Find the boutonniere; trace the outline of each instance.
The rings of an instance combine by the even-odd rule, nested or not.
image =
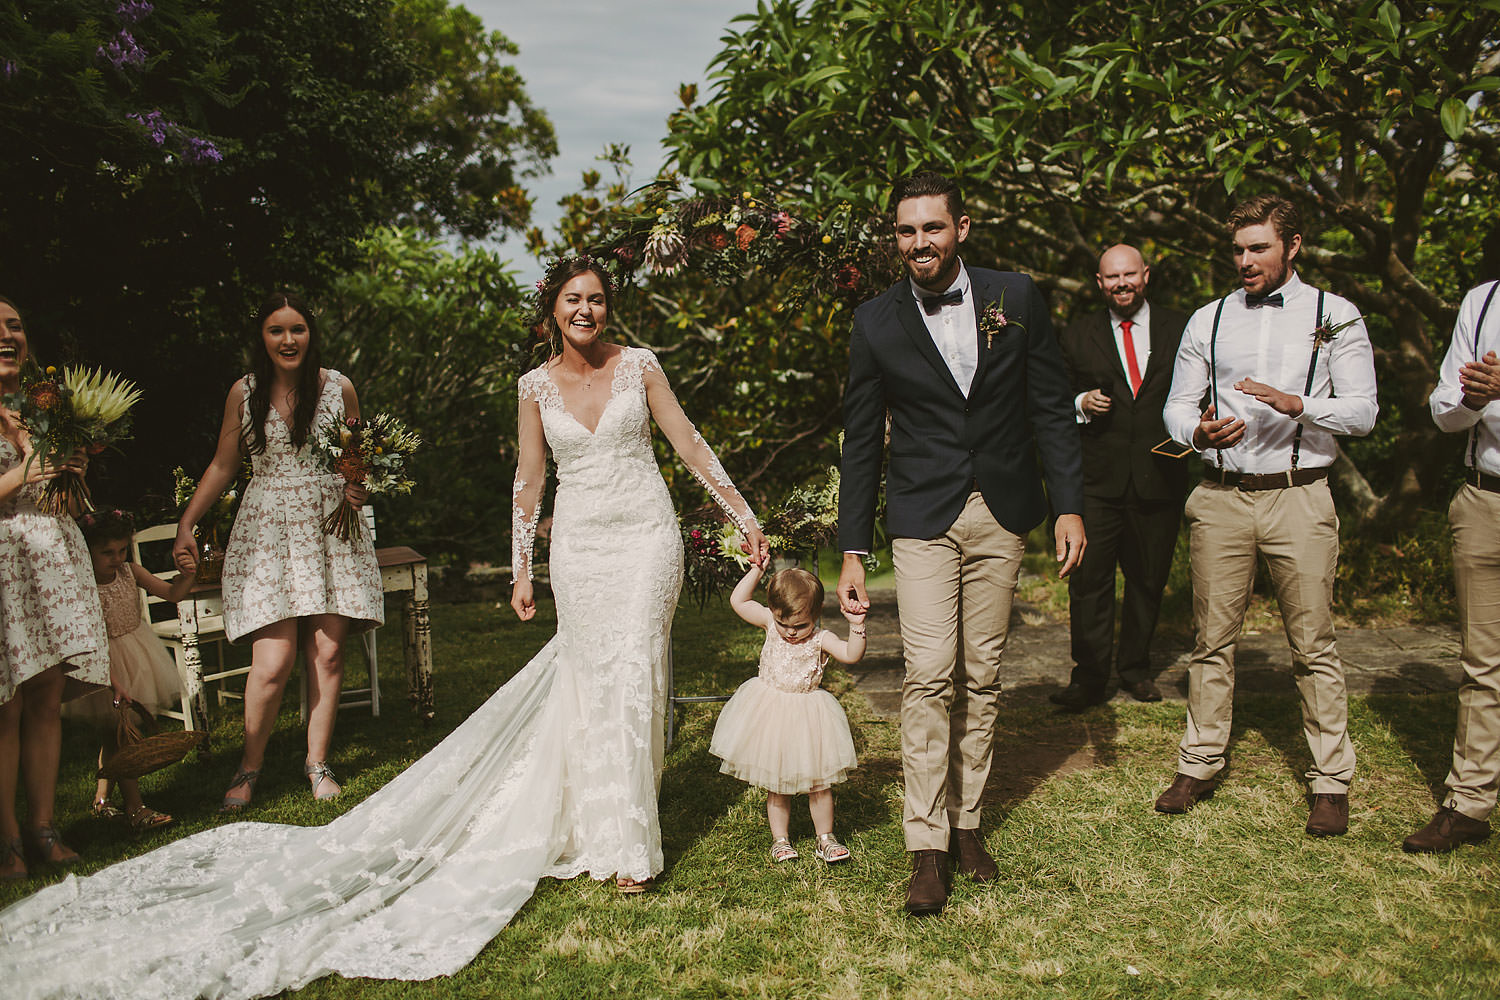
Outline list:
[[[1002,292],[999,302],[986,303],[980,312],[978,320],[979,329],[985,336],[987,350],[992,348],[994,337],[1011,327],[1025,331],[1024,325],[1009,317],[1004,310],[1004,292]]]
[[[1334,325],[1330,316],[1325,316],[1313,332],[1313,339],[1316,348],[1331,343],[1341,331],[1357,322],[1358,318],[1353,319]]]

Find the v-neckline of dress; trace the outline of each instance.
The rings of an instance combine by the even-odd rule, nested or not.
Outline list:
[[[564,401],[562,388],[553,377],[551,368],[544,369],[543,373],[556,393],[558,409],[574,423],[592,438],[597,436],[597,432],[610,408],[619,394],[618,378],[627,356],[622,348],[610,376],[609,396],[600,411],[598,420],[592,429],[579,420],[567,407]]]

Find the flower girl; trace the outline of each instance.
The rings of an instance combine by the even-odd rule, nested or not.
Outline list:
[[[129,548],[134,528],[131,516],[119,510],[100,510],[82,515],[78,521],[87,545],[108,635],[111,688],[80,699],[63,708],[68,717],[99,722],[106,730],[99,764],[116,749],[113,706],[131,700],[154,716],[181,695],[181,679],[169,652],[142,616],[137,590],[144,589],[151,595],[174,603],[185,598],[194,581],[194,573],[186,570],[169,583],[129,560]],[[171,823],[173,818],[144,804],[136,779],[121,779],[119,783],[125,808],[123,813],[110,802],[111,779],[99,778],[92,809],[95,816],[106,819],[124,819],[131,829],[139,832]]]
[[[828,655],[844,663],[857,663],[865,652],[864,614],[844,613],[851,626],[848,641],[817,627],[825,592],[817,576],[798,568],[774,573],[767,585],[767,607],[752,599],[763,570],[753,564],[730,596],[731,607],[742,619],[766,631],[758,674],[741,685],[720,714],[709,751],[723,760],[721,771],[768,790],[767,815],[772,835],[771,857],[778,863],[799,857],[788,836],[791,796],[806,793],[817,837],[816,856],[829,864],[850,860],[850,851],[834,837],[832,784],[845,779],[857,762],[847,718],[834,696],[818,687]]]

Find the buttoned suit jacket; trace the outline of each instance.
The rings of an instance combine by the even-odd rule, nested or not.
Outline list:
[[[1010,323],[987,338],[983,323],[978,321],[978,365],[967,397],[960,389],[932,339],[906,277],[855,311],[850,338],[849,371],[844,403],[845,436],[841,465],[839,535],[841,550],[869,551],[872,546],[877,494],[889,416],[889,459],[886,474],[886,523],[891,537],[938,538],[954,523],[972,491],[978,489],[999,525],[1021,536],[1046,518],[1050,498],[1053,514],[1082,514],[1082,456],[1066,371],[1052,328],[1046,303],[1032,278],[1016,273],[968,267],[972,293],[964,303],[980,316],[988,304],[1002,305]]]
[[[1080,426],[1083,452],[1083,489],[1089,497],[1120,498],[1132,483],[1138,497],[1150,501],[1179,500],[1187,493],[1189,473],[1187,458],[1171,458],[1152,453],[1151,448],[1167,439],[1162,413],[1170,388],[1176,354],[1188,319],[1186,314],[1153,304],[1150,310],[1151,352],[1138,394],[1133,396],[1116,344],[1108,310],[1088,314],[1070,324],[1058,338],[1074,394],[1102,388],[1111,398],[1111,409]]]

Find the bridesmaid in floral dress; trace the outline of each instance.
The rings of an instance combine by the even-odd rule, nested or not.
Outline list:
[[[77,862],[79,855],[60,841],[53,826],[55,789],[61,748],[60,706],[66,692],[80,694],[109,682],[107,640],[97,597],[92,591],[90,562],[83,538],[72,518],[42,514],[35,502],[43,482],[57,475],[59,470],[32,456],[30,440],[11,412],[0,406],[0,833],[0,881],[26,878],[26,858],[40,864]],[[0,394],[19,392],[21,367],[27,358],[27,338],[20,315],[11,300],[0,298]],[[28,804],[28,829],[21,830],[15,800],[23,784]],[[69,466],[82,473],[87,464],[81,453]]]
[[[371,541],[364,533],[346,542],[323,531],[319,523],[343,498],[358,506],[368,498],[364,488],[324,472],[313,457],[310,440],[329,424],[360,415],[355,388],[341,373],[321,367],[315,316],[296,295],[278,291],[263,303],[253,324],[252,371],[230,389],[216,452],[180,519],[173,555],[180,569],[189,567],[195,547],[193,528],[233,480],[244,455],[251,457],[252,473],[229,540],[222,577],[226,634],[231,643],[249,637],[253,653],[244,696],[246,736],[241,762],[223,800],[222,811],[235,812],[249,804],[286,685],[300,645],[308,674],[308,749],[304,770],[316,799],[333,799],[341,791],[326,762],[337,712],[345,638],[383,623],[383,591]]]

